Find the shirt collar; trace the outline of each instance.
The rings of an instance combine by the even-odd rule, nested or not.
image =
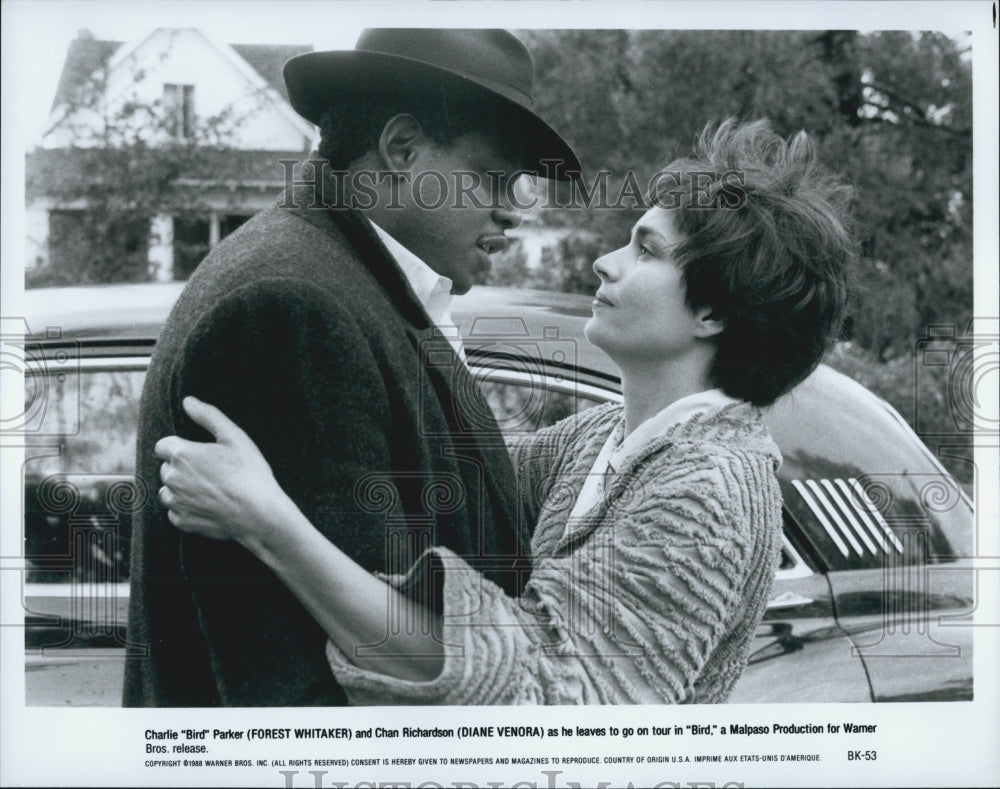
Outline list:
[[[450,313],[452,280],[437,273],[421,259],[375,223],[371,222],[372,227],[399,266],[412,290],[432,321],[439,326],[450,323]]]

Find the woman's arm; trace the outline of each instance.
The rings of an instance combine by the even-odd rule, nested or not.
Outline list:
[[[156,455],[162,459],[160,500],[169,510],[169,519],[179,529],[215,539],[235,540],[257,556],[295,595],[326,632],[332,642],[360,668],[409,681],[428,681],[440,673],[443,661],[440,617],[365,570],[329,541],[309,521],[277,483],[266,460],[246,434],[217,409],[190,396],[182,404],[190,417],[214,435],[216,443],[190,442],[171,435],[156,444]],[[418,627],[401,627],[398,623],[417,623]],[[358,654],[358,646],[366,646],[364,655]]]
[[[773,576],[780,530],[780,494],[771,470],[772,458],[759,453],[697,448],[666,453],[636,471],[613,509],[594,513],[592,532],[575,547],[535,556],[530,580],[519,598],[510,598],[457,556],[435,548],[444,571],[442,631],[446,654],[441,675],[430,683],[405,682],[360,670],[331,648],[327,651],[335,676],[353,704],[568,704],[671,703],[724,700],[745,665],[749,646]],[[563,517],[548,507],[538,528],[562,530]],[[757,493],[746,497],[740,487],[750,479],[764,483]],[[559,507],[564,516],[573,506],[569,496]]]

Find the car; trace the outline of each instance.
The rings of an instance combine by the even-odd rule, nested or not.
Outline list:
[[[893,408],[855,382],[824,365],[767,411],[766,420],[784,458],[779,477],[783,498],[784,533],[780,566],[747,668],[729,701],[742,703],[967,700],[972,698],[973,510],[970,499]],[[124,661],[139,645],[127,644],[126,627],[131,516],[151,494],[132,474],[139,398],[150,353],[182,283],[31,290],[26,295],[26,328],[22,345],[26,395],[20,429],[24,436],[24,615],[28,704],[117,705]],[[537,429],[589,406],[622,400],[619,379],[611,361],[582,337],[591,299],[571,294],[480,287],[455,300],[452,312],[464,335],[468,364],[485,391],[500,426],[510,436]],[[441,364],[455,364],[455,356],[443,353]]]

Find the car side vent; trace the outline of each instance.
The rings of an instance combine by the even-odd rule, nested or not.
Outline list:
[[[860,557],[867,555],[878,556],[888,553],[903,553],[903,545],[887,524],[881,513],[856,478],[827,480],[793,480],[792,484],[844,557],[849,557],[853,553]]]

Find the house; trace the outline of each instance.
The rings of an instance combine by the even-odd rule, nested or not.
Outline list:
[[[27,284],[64,284],[135,279],[184,280],[208,249],[258,211],[272,204],[285,185],[285,161],[301,161],[314,144],[315,128],[290,108],[282,77],[282,66],[290,57],[312,50],[311,46],[226,44],[195,28],[161,28],[134,42],[101,41],[82,30],[69,47],[43,139],[26,157]]]

